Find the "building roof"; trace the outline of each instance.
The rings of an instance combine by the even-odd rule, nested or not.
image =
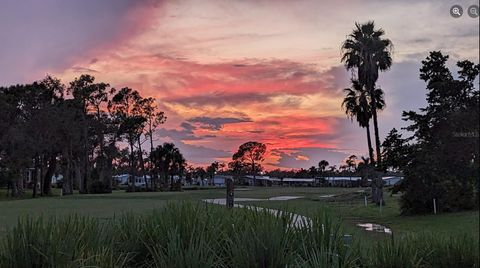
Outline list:
[[[272,177],[266,176],[255,176],[256,181],[257,180],[270,181],[280,181],[280,179]],[[249,179],[253,179],[253,175],[249,175],[245,176],[245,177]]]
[[[283,182],[315,182],[315,179],[313,178],[285,178],[284,177]]]
[[[326,177],[324,178],[328,181],[357,181],[362,179],[362,177],[354,176],[337,176],[333,177]]]

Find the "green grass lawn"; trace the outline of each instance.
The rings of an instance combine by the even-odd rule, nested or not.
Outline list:
[[[264,201],[248,202],[244,204],[290,211],[303,215],[311,215],[317,212],[316,208],[322,207],[326,207],[330,213],[342,219],[346,228],[352,232],[358,233],[357,223],[372,223],[381,224],[390,228],[394,233],[399,234],[414,232],[430,232],[457,235],[467,235],[479,238],[479,210],[473,211],[424,215],[408,216],[400,216],[399,195],[390,196],[390,192],[385,192],[386,205],[381,208],[379,206],[369,203],[366,207],[364,203],[364,196],[369,193],[369,189],[327,188],[314,188],[302,190],[301,188],[294,189],[287,194],[291,195],[303,195],[305,198],[279,202]],[[369,235],[379,237],[384,234],[374,234],[370,233]],[[321,197],[329,194],[334,194],[334,197]]]
[[[361,222],[367,222],[385,225],[392,229],[394,233],[423,232],[423,231],[445,233],[456,235],[467,234],[479,238],[479,212],[475,211],[421,216],[400,216],[398,200],[400,196],[390,196],[389,192],[385,193],[386,204],[381,211],[378,206],[371,204],[364,206],[364,195],[368,193],[369,189],[355,188],[316,188],[294,187],[257,187],[235,191],[235,197],[264,199],[277,196],[303,196],[299,199],[286,201],[267,201],[245,202],[241,203],[263,207],[274,208],[289,211],[308,216],[318,212],[320,208],[326,207],[334,215],[342,219],[347,230],[371,237],[380,237],[384,234],[374,234],[361,231],[355,224]],[[89,215],[100,218],[108,218],[128,212],[141,213],[162,207],[169,202],[188,200],[198,201],[208,198],[221,198],[225,196],[225,189],[216,189],[194,190],[179,192],[129,193],[122,191],[117,191],[111,194],[59,196],[59,191],[55,189],[53,197],[28,198],[17,200],[8,200],[0,191],[0,210],[0,230],[4,231],[16,224],[18,217],[31,216],[62,216],[70,214]],[[332,197],[324,197],[328,195],[335,195]]]

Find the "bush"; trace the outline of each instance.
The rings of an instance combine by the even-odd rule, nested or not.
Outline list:
[[[423,234],[409,235],[380,242],[370,249],[369,260],[364,260],[364,262],[369,263],[374,267],[433,267],[437,268],[462,267],[479,267],[479,252],[478,243],[471,237],[464,236],[456,237],[452,237],[444,234],[422,233]]]
[[[108,185],[101,181],[97,180],[95,181],[93,181],[90,186],[89,193],[95,194],[110,193],[112,192],[112,190],[109,185]]]

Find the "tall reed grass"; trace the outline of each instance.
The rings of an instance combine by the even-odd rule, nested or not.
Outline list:
[[[339,222],[325,211],[321,211],[309,221],[305,220],[302,228],[295,228],[292,217],[285,213],[276,215],[260,210],[238,209],[229,210],[224,207],[189,202],[170,204],[164,208],[148,214],[138,215],[131,214],[112,219],[104,220],[73,215],[65,218],[22,218],[15,227],[8,232],[0,242],[0,267],[268,267],[479,267],[478,242],[468,237],[449,237],[426,234],[392,238],[376,241],[358,241],[354,239],[349,244],[345,244],[344,233]]]

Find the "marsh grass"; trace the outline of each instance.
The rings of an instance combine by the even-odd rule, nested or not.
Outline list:
[[[377,241],[359,241],[354,238],[351,242],[346,243],[341,223],[326,210],[321,210],[308,220],[304,220],[302,229],[294,227],[292,214],[283,213],[272,214],[265,210],[237,209],[230,210],[223,207],[198,203],[183,202],[170,204],[163,208],[144,215],[128,214],[113,219],[101,220],[89,217],[75,215],[59,218],[21,218],[16,226],[8,232],[0,243],[0,267],[454,267],[478,267],[478,244],[471,237],[453,237],[428,234],[394,237]]]

